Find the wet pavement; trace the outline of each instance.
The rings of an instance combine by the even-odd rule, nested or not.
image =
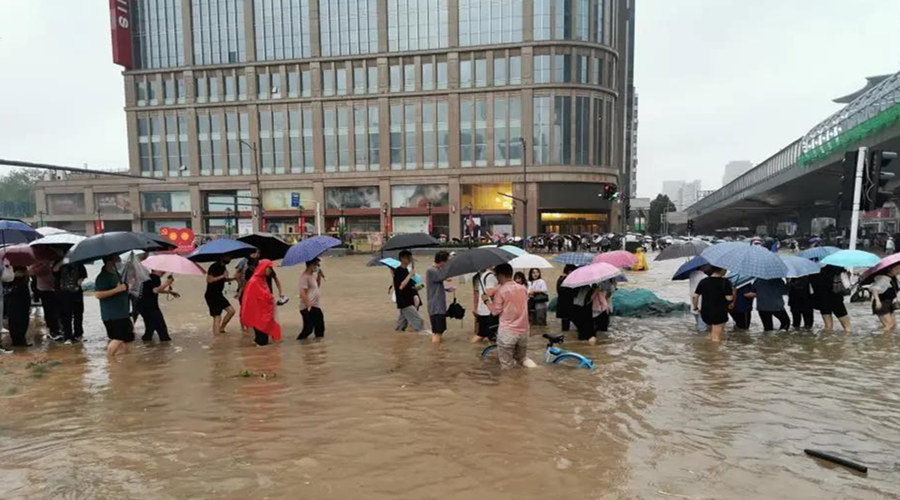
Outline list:
[[[389,274],[385,268],[365,268],[366,257],[325,258],[323,298],[327,330],[324,342],[297,343],[297,269],[278,270],[292,301],[278,310],[285,334],[282,344],[258,349],[233,323],[228,335],[212,336],[202,297],[203,279],[178,278],[175,285],[184,297],[162,303],[174,341],[168,345],[135,343],[132,353],[108,363],[95,299],[86,297],[86,343],[72,346],[40,342],[30,351],[51,362],[43,372],[12,379],[16,360],[27,352],[0,358],[0,382],[16,387],[0,395],[0,498],[384,498],[887,498],[900,497],[900,396],[900,334],[881,335],[867,305],[851,306],[855,332],[762,333],[757,318],[750,334],[732,334],[719,346],[692,330],[692,317],[680,315],[662,319],[614,319],[609,335],[593,346],[570,340],[563,347],[591,356],[598,368],[592,372],[555,366],[501,374],[495,360],[481,360],[479,347],[468,342],[473,320],[451,321],[445,344],[434,347],[424,335],[392,332],[396,311],[388,298]],[[646,287],[671,300],[688,301],[687,283],[667,281],[681,261],[668,261],[645,273],[630,273],[626,287]],[[803,456],[804,447],[828,450],[870,466],[867,477]],[[539,361],[543,345],[536,327],[530,342],[531,357]],[[461,284],[458,298],[471,310],[471,288]]]

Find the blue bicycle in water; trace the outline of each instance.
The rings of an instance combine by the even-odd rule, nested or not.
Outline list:
[[[590,359],[577,353],[560,349],[556,345],[564,342],[565,337],[565,333],[554,333],[550,334],[544,334],[543,337],[548,341],[544,357],[544,362],[548,364],[564,364],[590,370],[594,370],[594,364]],[[491,353],[497,349],[497,345],[493,344],[484,348],[481,353],[482,358],[488,357]]]

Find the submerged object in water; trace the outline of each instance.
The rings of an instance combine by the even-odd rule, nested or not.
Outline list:
[[[867,474],[868,468],[866,466],[841,458],[829,453],[818,450],[806,449],[803,451],[808,455],[840,465],[862,473]]]
[[[612,294],[613,315],[617,316],[641,318],[664,316],[671,314],[688,312],[690,308],[689,304],[671,302],[660,298],[651,291],[646,289],[619,289]]]

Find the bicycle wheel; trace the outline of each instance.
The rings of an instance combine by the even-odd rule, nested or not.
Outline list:
[[[484,348],[481,353],[481,358],[485,358],[489,356],[491,352],[495,351],[497,349],[497,345],[495,343]]]
[[[579,354],[568,352],[565,353],[561,354],[552,360],[552,364],[562,364],[575,367],[584,368],[592,371],[594,367],[591,360]]]

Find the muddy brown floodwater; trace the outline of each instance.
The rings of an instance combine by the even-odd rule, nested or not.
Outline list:
[[[692,331],[690,317],[614,320],[611,333],[594,347],[569,340],[564,346],[595,359],[596,371],[547,366],[501,375],[495,360],[483,361],[467,339],[473,321],[452,321],[444,345],[434,346],[422,335],[392,332],[396,312],[387,295],[387,269],[364,267],[365,257],[325,258],[327,280],[322,293],[327,326],[325,342],[297,343],[297,268],[278,271],[293,300],[279,311],[286,335],[282,344],[259,349],[233,325],[229,335],[211,336],[202,298],[202,279],[177,279],[182,299],[162,302],[174,341],[168,345],[136,343],[131,353],[109,363],[104,354],[104,335],[95,299],[86,297],[86,343],[70,347],[42,341],[30,350],[55,363],[41,378],[20,377],[0,400],[0,498],[182,499],[187,498],[480,499],[533,498],[896,498],[900,495],[900,368],[900,335],[881,335],[864,305],[852,306],[855,333],[762,334],[756,318],[752,335],[731,335],[718,347]],[[650,273],[630,273],[628,287],[650,287],[671,300],[687,299],[687,284],[667,281],[680,261],[653,264]],[[804,447],[828,450],[870,466],[867,477],[804,457]],[[536,328],[529,345],[533,359],[539,360],[543,345]],[[28,353],[0,357],[0,371]],[[243,370],[275,377],[240,377]],[[470,309],[470,287],[459,296]]]

